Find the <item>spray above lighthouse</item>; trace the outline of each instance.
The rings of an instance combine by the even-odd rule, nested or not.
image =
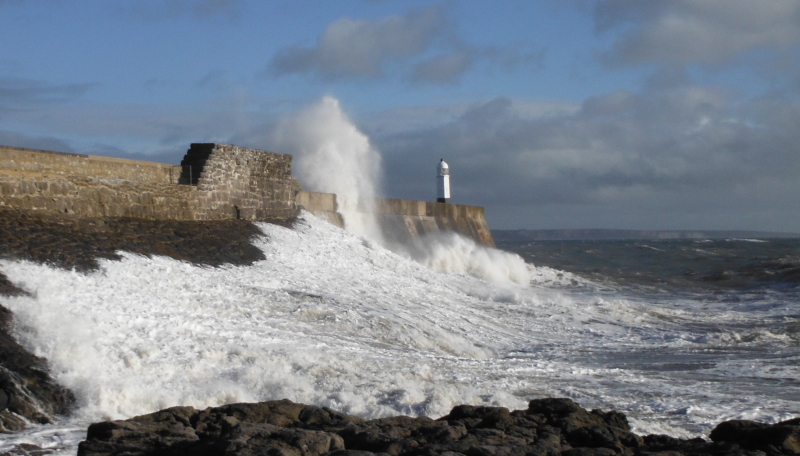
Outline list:
[[[441,159],[437,166],[437,202],[442,203],[448,203],[450,199],[450,181],[449,168],[448,164]]]

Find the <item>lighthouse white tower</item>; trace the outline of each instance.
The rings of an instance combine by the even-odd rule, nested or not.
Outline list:
[[[450,181],[449,168],[448,164],[441,159],[437,166],[437,202],[442,203],[448,203],[450,199]]]

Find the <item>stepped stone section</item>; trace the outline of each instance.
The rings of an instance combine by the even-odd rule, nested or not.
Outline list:
[[[207,143],[196,143],[191,146],[182,162],[182,181],[195,183],[198,189],[193,202],[197,218],[207,220],[235,218],[254,221],[278,218],[287,219],[298,215],[299,208],[294,198],[302,189],[291,173],[292,155],[273,153],[230,145]]]
[[[327,221],[332,224],[344,228],[344,221],[342,216],[338,211],[338,205],[336,195],[331,193],[326,193],[301,191],[295,196],[295,201],[298,205],[320,218]]]

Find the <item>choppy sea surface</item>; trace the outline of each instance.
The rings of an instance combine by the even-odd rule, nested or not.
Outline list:
[[[0,452],[24,441],[55,450],[57,454],[74,454],[89,422],[130,417],[177,405],[205,406],[286,398],[371,418],[398,414],[440,416],[462,403],[524,408],[529,399],[547,396],[568,397],[586,407],[624,411],[638,434],[663,433],[684,437],[706,435],[717,422],[735,418],[777,422],[800,414],[800,240],[780,240],[540,242],[500,246],[516,254],[482,248],[453,235],[427,239],[412,248],[388,250],[368,239],[352,235],[306,214],[293,230],[261,223],[265,235],[255,242],[267,258],[250,266],[201,267],[164,257],[147,257],[124,253],[122,261],[100,260],[101,268],[87,274],[21,261],[0,260],[0,272],[33,295],[2,300],[15,314],[17,338],[38,355],[48,358],[54,378],[77,393],[78,410],[58,423],[0,437]]]

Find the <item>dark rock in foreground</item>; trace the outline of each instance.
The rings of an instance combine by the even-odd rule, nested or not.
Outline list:
[[[12,313],[0,304],[0,432],[24,430],[30,422],[43,424],[52,422],[54,416],[67,414],[76,400],[72,392],[57,384],[49,375],[46,360],[36,356],[21,346],[11,335]],[[29,293],[11,283],[4,274],[0,273],[0,296],[21,296]]]
[[[199,411],[191,407],[176,407],[122,421],[94,423],[89,427],[86,441],[80,443],[78,454],[84,456],[117,455],[210,455],[339,456],[369,456],[375,454],[398,456],[536,456],[612,456],[740,455],[744,456],[800,454],[800,418],[772,425],[743,421],[730,421],[720,424],[711,434],[711,442],[701,439],[684,440],[660,435],[639,436],[631,433],[626,417],[618,412],[587,411],[568,399],[541,399],[531,401],[527,410],[510,411],[500,407],[456,406],[449,415],[438,419],[399,417],[365,420],[328,409],[294,403],[287,400],[248,404],[233,404]]]
[[[0,305],[0,431],[14,431],[26,428],[28,424],[25,420],[36,423],[51,423],[53,416],[67,414],[76,399],[71,392],[54,382],[48,372],[46,360],[32,354],[17,343],[9,333],[9,326],[12,320],[10,311]]]
[[[28,293],[24,290],[18,287],[10,281],[8,279],[1,271],[0,273],[0,296],[16,296],[27,295]]]

